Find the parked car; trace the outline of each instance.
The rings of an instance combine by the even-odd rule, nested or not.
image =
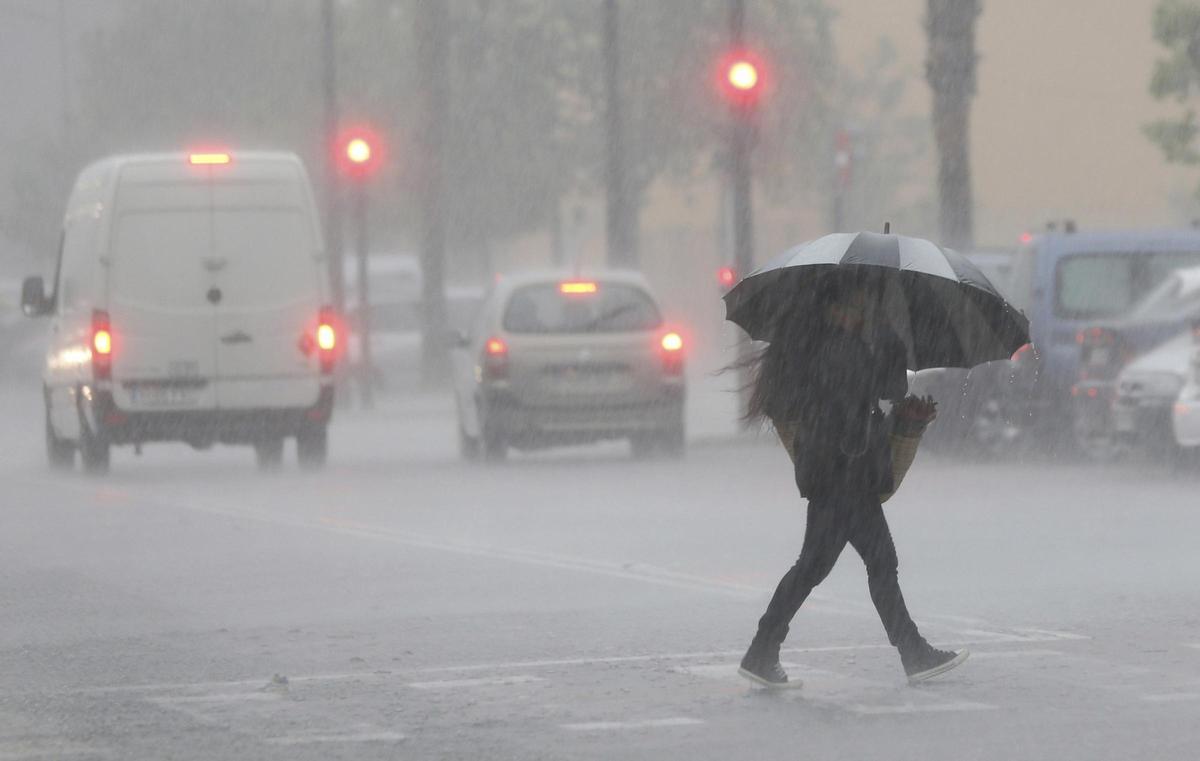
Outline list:
[[[1095,402],[1100,409],[1111,406],[1111,399],[1101,399],[1099,389],[1071,392],[1080,381],[1082,331],[1122,318],[1176,270],[1200,265],[1200,230],[1128,231],[1056,232],[1027,236],[1015,256],[1007,297],[1030,318],[1032,346],[1010,389],[1003,389],[1010,420],[1020,420],[1041,440],[1053,443],[1079,443],[1074,421],[1091,418],[1091,410],[1079,411],[1072,402],[1078,397],[1083,405]]]
[[[504,458],[509,448],[530,449],[627,437],[636,457],[659,451],[672,456],[683,455],[685,444],[684,404],[685,400],[684,341],[679,331],[668,326],[645,279],[636,273],[608,272],[591,277],[564,276],[560,273],[525,274],[503,278],[492,290],[468,333],[455,335],[454,370],[460,444],[463,457]]]
[[[43,371],[46,449],[52,468],[71,468],[77,450],[86,471],[107,471],[111,446],[182,440],[199,449],[218,443],[254,445],[260,467],[272,468],[280,464],[285,437],[295,437],[300,465],[313,468],[324,464],[333,398],[332,374],[337,348],[337,319],[328,305],[327,271],[312,193],[302,161],[290,153],[145,154],[111,157],[84,168],[69,197],[51,292],[37,276],[23,282],[22,305],[26,315],[50,315],[53,324]]]
[[[1174,408],[1189,377],[1194,353],[1193,337],[1190,328],[1132,361],[1119,373],[1116,396],[1112,406],[1113,428],[1116,440],[1123,450],[1145,449],[1155,452],[1168,452],[1175,447],[1172,419]]]
[[[1173,272],[1126,315],[1118,319],[1102,322],[1080,331],[1077,337],[1081,352],[1079,381],[1072,390],[1074,398],[1074,429],[1084,451],[1101,456],[1118,444],[1112,411],[1119,397],[1118,378],[1129,364],[1186,330],[1193,320],[1200,316],[1200,267],[1189,267]]]
[[[1200,319],[1191,325],[1192,348],[1185,382],[1172,410],[1172,428],[1176,444],[1184,451],[1189,453],[1194,462],[1200,453]]]

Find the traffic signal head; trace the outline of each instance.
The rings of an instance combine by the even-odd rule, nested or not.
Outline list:
[[[726,291],[732,288],[738,282],[737,274],[734,268],[729,266],[724,266],[718,269],[717,276],[717,280],[719,285],[722,290]]]
[[[365,128],[357,127],[342,132],[337,138],[334,147],[336,162],[342,173],[350,177],[362,180],[374,174],[381,163],[382,157],[381,142],[373,132]]]
[[[760,100],[766,84],[766,69],[761,58],[744,48],[728,52],[720,58],[718,69],[718,88],[726,99],[734,106],[741,109],[748,109],[757,105]]]

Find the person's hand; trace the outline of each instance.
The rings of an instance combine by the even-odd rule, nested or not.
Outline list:
[[[927,424],[937,417],[937,403],[932,396],[919,397],[914,395],[909,395],[895,404],[895,412],[897,419]]]

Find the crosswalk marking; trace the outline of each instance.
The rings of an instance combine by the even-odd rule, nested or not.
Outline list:
[[[374,731],[342,734],[338,733],[303,735],[294,735],[268,738],[264,741],[274,745],[289,746],[311,744],[350,743],[387,742],[398,742],[407,739],[404,734],[392,731]]]
[[[565,730],[582,732],[597,731],[634,730],[639,729],[692,726],[704,724],[703,720],[685,717],[671,717],[667,718],[630,721],[602,721],[564,724],[560,726]]]
[[[514,676],[433,681],[407,683],[409,688],[430,690],[437,689],[454,689],[487,686],[502,686],[541,682],[545,681],[543,678],[529,675],[518,675]]]

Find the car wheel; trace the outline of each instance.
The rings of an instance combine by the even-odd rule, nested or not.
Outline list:
[[[75,446],[70,442],[59,439],[52,429],[49,406],[45,406],[45,442],[48,465],[53,471],[67,471],[73,469],[75,457]]]
[[[640,433],[630,436],[630,448],[631,456],[635,459],[646,459],[655,455],[657,442],[655,435],[644,433]]]
[[[327,427],[323,425],[302,428],[296,437],[298,463],[303,470],[312,471],[321,469],[327,463],[328,445]]]
[[[85,423],[81,424],[80,457],[84,472],[93,475],[101,475],[107,473],[110,468],[110,456],[111,450],[110,443],[104,436],[93,433]]]
[[[457,427],[458,448],[460,456],[463,460],[470,461],[475,461],[479,459],[481,446],[479,440],[467,434],[461,423]]]
[[[665,431],[659,435],[658,442],[659,447],[665,456],[675,459],[682,458],[686,452],[686,446],[685,425],[681,422]]]
[[[265,472],[278,471],[282,465],[284,442],[282,436],[259,441],[254,444],[256,463],[259,470]]]

